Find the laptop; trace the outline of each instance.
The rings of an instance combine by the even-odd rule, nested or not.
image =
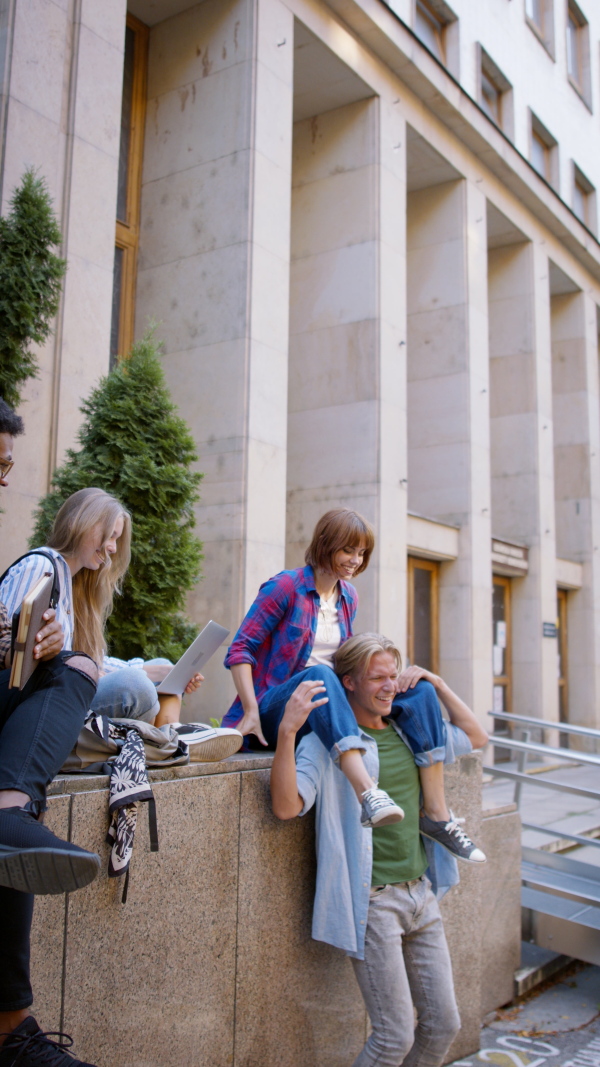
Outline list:
[[[229,633],[228,629],[211,620],[207,624],[201,632],[164,679],[156,688],[159,693],[182,695],[187,685],[194,674],[199,672],[221,645]]]

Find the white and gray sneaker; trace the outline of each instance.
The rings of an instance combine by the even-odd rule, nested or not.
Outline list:
[[[475,864],[486,863],[486,856],[483,851],[478,848],[460,827],[465,822],[465,818],[457,818],[450,809],[450,818],[448,822],[431,820],[427,815],[421,815],[419,822],[420,833],[438,843],[458,859]]]
[[[393,801],[385,791],[374,786],[362,794],[361,823],[363,827],[373,827],[382,826],[401,821],[404,817],[404,811],[397,805]]]
[[[237,729],[219,727],[215,728],[203,723],[175,723],[171,724],[188,747],[190,762],[214,762],[224,760],[238,751],[243,743],[243,736]]]

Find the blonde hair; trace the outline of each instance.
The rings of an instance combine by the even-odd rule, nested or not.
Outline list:
[[[124,519],[123,531],[116,543],[117,549],[113,556],[106,556],[104,565],[95,571],[83,567],[73,578],[74,649],[87,653],[100,665],[105,651],[104,627],[113,605],[114,594],[120,592],[122,580],[130,562],[131,516],[116,498],[98,488],[86,488],[73,493],[63,504],[56,516],[46,544],[67,558],[77,553],[85,536],[96,526],[101,526],[103,543],[109,538],[119,517]]]
[[[364,546],[364,554],[362,562],[355,572],[357,576],[367,568],[375,543],[374,531],[368,520],[355,511],[345,507],[330,510],[320,518],[314,530],[311,542],[305,554],[305,562],[314,568],[327,571],[331,569],[334,554],[345,547]]]
[[[341,679],[346,675],[354,677],[364,675],[368,669],[372,657],[379,653],[390,653],[395,659],[399,672],[402,666],[401,654],[394,642],[382,635],[368,632],[349,637],[333,654],[333,667],[337,676]]]

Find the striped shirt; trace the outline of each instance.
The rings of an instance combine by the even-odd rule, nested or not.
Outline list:
[[[8,614],[4,604],[0,603],[0,670],[4,669],[6,665],[6,658],[11,646],[11,627],[8,618]]]
[[[50,565],[48,560],[42,556],[31,554],[11,567],[0,587],[0,605],[5,607],[6,617],[5,624],[0,614],[0,665],[5,662],[6,652],[10,646],[10,628],[13,615],[19,608],[27,593]],[[73,650],[74,623],[72,582],[71,573],[67,563],[63,556],[52,548],[44,547],[44,551],[53,556],[57,566],[60,588],[59,602],[56,608],[56,618],[62,627],[64,636],[63,649]],[[144,659],[137,657],[127,661],[104,655],[101,672],[108,674],[127,666],[143,667]],[[3,625],[8,625],[8,642],[2,659],[2,650],[4,646]]]

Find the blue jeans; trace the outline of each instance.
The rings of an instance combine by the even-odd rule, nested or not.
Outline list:
[[[297,735],[296,742],[313,730],[336,761],[341,752],[351,749],[365,750],[357,724],[342,683],[330,667],[312,666],[294,675],[284,683],[267,691],[259,702],[262,730],[270,748],[276,748],[278,729],[284,713],[286,704],[299,684],[307,679],[323,680],[329,702],[313,710]],[[443,761],[445,754],[445,735],[442,716],[434,686],[423,680],[405,694],[398,694],[394,700],[390,717],[396,720],[407,740],[418,766],[424,766]]]
[[[124,667],[103,676],[99,679],[95,696],[90,705],[90,710],[112,718],[128,718],[141,720],[152,723],[159,710],[159,705],[155,682],[151,681],[145,671],[139,667]]]

